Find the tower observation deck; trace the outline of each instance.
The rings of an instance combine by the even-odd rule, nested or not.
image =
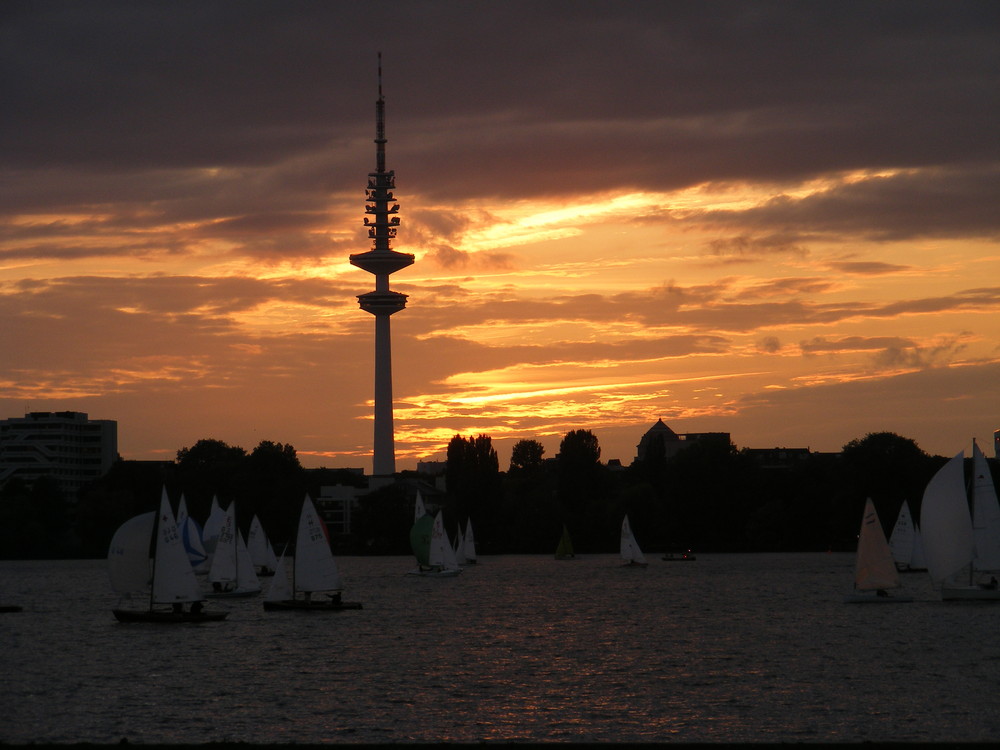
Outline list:
[[[368,175],[364,224],[373,243],[372,250],[349,256],[350,264],[375,275],[375,290],[357,296],[361,309],[375,316],[375,365],[373,479],[389,479],[395,472],[391,361],[390,316],[406,307],[407,295],[389,290],[389,275],[412,264],[415,258],[412,254],[396,252],[391,246],[400,222],[398,214],[399,206],[394,199],[395,181],[394,171],[385,169],[385,105],[382,93],[381,70],[381,54],[379,54],[378,81],[378,98],[376,104],[376,169]]]

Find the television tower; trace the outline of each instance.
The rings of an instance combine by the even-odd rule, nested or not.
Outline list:
[[[397,214],[399,209],[392,192],[395,188],[394,171],[385,169],[385,106],[382,93],[381,56],[379,52],[378,59],[378,98],[376,104],[376,169],[368,175],[364,224],[373,243],[372,250],[350,256],[350,264],[375,275],[375,290],[358,296],[360,308],[375,316],[375,366],[373,483],[386,483],[395,473],[394,436],[392,390],[390,316],[405,307],[407,295],[389,290],[389,275],[412,264],[415,257],[411,254],[397,252],[391,249],[391,240],[395,237],[400,220]]]

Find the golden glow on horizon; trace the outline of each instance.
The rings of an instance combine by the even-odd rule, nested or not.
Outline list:
[[[901,170],[859,170],[792,185],[707,184],[670,192],[622,191],[567,199],[419,206],[423,219],[409,236],[405,209],[396,248],[416,255],[419,263],[393,276],[393,287],[410,294],[409,309],[393,320],[397,457],[408,460],[441,453],[454,434],[487,433],[497,440],[562,436],[567,426],[586,429],[647,425],[659,417],[689,421],[691,430],[727,430],[726,421],[746,410],[745,399],[854,383],[875,383],[887,377],[998,361],[998,304],[988,288],[1000,274],[1000,252],[992,240],[938,239],[868,241],[863,237],[811,236],[796,247],[725,246],[717,253],[711,243],[754,231],[701,222],[706,212],[738,212],[779,199],[793,202],[847,185],[901,176]],[[10,376],[4,384],[8,398],[41,401],[88,399],[167,386],[238,390],[245,378],[303,378],[303,368],[321,369],[318,351],[329,344],[330,360],[349,362],[348,375],[329,384],[331,398],[345,400],[335,413],[370,430],[369,384],[352,382],[369,376],[371,351],[347,338],[372,327],[354,296],[372,289],[372,276],[349,264],[348,254],[367,250],[358,195],[356,213],[338,209],[334,226],[297,230],[299,253],[284,250],[263,227],[228,236],[226,221],[156,223],[153,211],[140,228],[118,229],[114,212],[21,216],[12,223],[26,230],[59,226],[65,258],[31,257],[30,230],[9,246],[25,254],[10,257],[0,269],[4,292],[53,300],[18,314],[20,322],[59,321],[69,330],[75,312],[62,298],[93,300],[143,330],[155,344],[156,326],[185,325],[211,341],[189,357],[143,357],[127,326],[109,333],[123,353],[114,362],[88,362],[76,369],[61,364],[40,375]],[[443,343],[441,362],[408,362],[406,342],[420,341],[422,357],[437,336],[473,342],[485,356],[450,362],[445,352],[469,350]],[[325,450],[322,435],[305,445],[291,435],[264,436],[294,441],[302,456],[367,461],[371,452],[361,438],[335,450]],[[91,279],[137,282],[131,296],[100,298]],[[463,229],[433,230],[435,218],[458,214],[469,222]],[[302,256],[301,246],[316,247],[315,256]],[[232,177],[213,168],[213,180]],[[288,409],[312,409],[292,400]]]

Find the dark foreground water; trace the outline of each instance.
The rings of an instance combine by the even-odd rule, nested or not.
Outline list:
[[[349,598],[364,601],[364,610],[325,614],[263,612],[260,598],[230,602],[231,616],[224,623],[183,626],[121,625],[110,614],[114,603],[103,561],[0,562],[0,601],[25,605],[21,614],[1,614],[0,742],[196,743],[219,741],[278,743],[441,741],[723,742],[1000,741],[1000,604],[955,604],[936,601],[925,574],[908,574],[903,580],[918,602],[891,606],[847,605],[841,599],[851,586],[853,556],[844,554],[704,555],[691,564],[651,560],[648,569],[622,569],[611,555],[564,562],[538,556],[488,557],[456,579],[426,580],[404,575],[412,561],[397,557],[339,559]]]

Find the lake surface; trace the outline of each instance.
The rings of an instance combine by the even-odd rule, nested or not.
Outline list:
[[[117,624],[110,611],[118,600],[109,588],[105,561],[0,561],[0,601],[24,605],[23,613],[1,615],[0,742],[195,743],[223,741],[265,743],[377,743],[414,741],[723,742],[1000,741],[1000,603],[940,603],[925,574],[904,574],[904,585],[919,601],[889,606],[843,604],[852,582],[853,554],[701,555],[696,562],[663,562],[653,555],[648,569],[622,569],[613,555],[558,562],[547,556],[487,557],[455,579],[423,579],[405,575],[413,561],[404,557],[338,558],[348,600],[362,600],[364,610],[334,613],[264,612],[259,598],[223,603],[232,612],[223,623],[175,626]]]

